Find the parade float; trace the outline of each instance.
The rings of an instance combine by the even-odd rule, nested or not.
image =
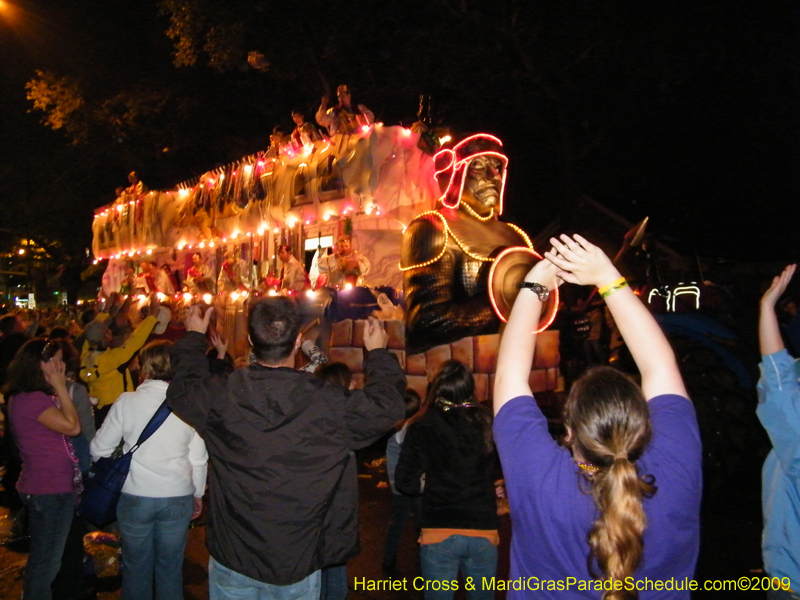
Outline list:
[[[92,250],[97,261],[109,260],[103,279],[104,294],[119,291],[137,263],[152,261],[185,275],[192,267],[192,255],[198,253],[216,276],[231,257],[246,268],[250,284],[203,294],[194,289],[175,291],[176,304],[204,301],[217,307],[217,330],[228,339],[234,357],[247,356],[246,309],[260,295],[278,293],[269,286],[280,274],[277,247],[288,244],[301,263],[311,267],[342,234],[350,234],[355,250],[369,258],[370,268],[357,287],[324,287],[304,293],[307,313],[326,321],[324,344],[332,360],[346,363],[361,382],[363,318],[372,313],[383,320],[390,335],[389,347],[406,371],[411,386],[424,393],[428,374],[449,358],[458,358],[474,372],[480,400],[490,398],[501,324],[517,290],[516,283],[538,256],[525,232],[501,220],[507,161],[498,139],[487,135],[472,136],[450,148],[438,149],[443,141],[426,132],[373,123],[311,143],[272,144],[269,149],[215,169],[166,191],[147,191],[135,176],[114,202],[95,211]],[[541,334],[530,379],[534,393],[558,388],[558,331]],[[495,187],[490,209],[465,201],[471,188]],[[452,311],[438,312],[434,324],[426,317],[434,306],[445,303],[469,318],[457,318]],[[551,322],[558,304],[557,292],[550,301],[543,329]],[[453,268],[471,273],[467,284]],[[488,181],[476,184],[472,168]]]

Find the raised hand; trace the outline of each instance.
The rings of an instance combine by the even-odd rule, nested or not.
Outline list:
[[[536,263],[525,277],[525,281],[538,283],[545,286],[551,290],[561,285],[564,281],[558,276],[559,268],[546,258]]]
[[[224,360],[227,351],[228,343],[223,340],[221,336],[220,336],[215,332],[211,334],[211,342],[217,352],[217,356],[220,360]]]
[[[761,298],[759,316],[759,344],[761,356],[768,356],[784,349],[784,345],[775,309],[776,304],[785,291],[796,270],[796,264],[789,264],[778,276],[774,277],[770,286]]]
[[[388,335],[379,321],[373,317],[369,317],[364,332],[364,348],[368,351],[378,348],[386,348],[388,341]]]
[[[600,287],[620,277],[619,272],[610,260],[600,248],[592,244],[581,236],[576,234],[572,237],[562,234],[559,239],[550,238],[554,248],[544,254],[545,258],[558,267],[558,276],[565,281],[582,285],[592,285]]]
[[[762,308],[773,308],[785,291],[796,270],[796,264],[789,264],[779,275],[774,277],[771,284],[762,297],[761,302]]]
[[[201,309],[200,305],[192,305],[189,309],[185,321],[185,325],[187,332],[196,332],[204,334],[207,332],[210,320],[214,310],[214,307],[209,307],[206,311],[204,317],[201,313]]]
[[[48,384],[57,392],[61,389],[66,389],[66,382],[65,365],[62,359],[57,356],[55,356],[48,361],[40,363],[43,374]]]

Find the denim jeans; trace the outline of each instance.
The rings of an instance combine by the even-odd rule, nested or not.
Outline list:
[[[52,596],[51,586],[60,569],[62,556],[73,519],[75,507],[75,493],[71,493],[35,495],[19,494],[28,511],[30,539],[30,550],[24,580],[24,596],[26,600],[50,600]],[[82,573],[76,575],[82,577]]]
[[[145,497],[122,493],[117,509],[117,515],[122,544],[122,600],[179,600],[183,598],[183,564],[189,524],[194,505],[193,496],[158,498]]]
[[[401,494],[392,494],[392,500],[390,517],[383,548],[383,561],[384,565],[391,566],[395,564],[398,549],[409,512],[413,512],[416,520],[421,513],[421,496],[414,497]]]
[[[459,568],[464,578],[464,585],[469,600],[491,600],[494,596],[492,589],[482,590],[482,579],[494,577],[496,573],[497,557],[497,547],[485,538],[459,535],[453,535],[436,544],[424,544],[420,546],[420,554],[422,574],[426,581],[425,600],[444,600],[453,598],[454,594],[453,588],[447,589],[440,582],[450,582],[458,579]]]
[[[320,600],[346,600],[348,591],[347,576],[347,564],[326,567],[321,570],[321,587]]]
[[[241,574],[226,567],[217,562],[212,556],[209,560],[209,600],[318,600],[320,596],[321,576],[321,571],[316,571],[302,580],[293,584],[282,586],[264,583]]]
[[[73,518],[62,555],[60,569],[51,586],[54,600],[71,600],[81,597],[87,590],[86,584],[84,580],[84,549],[83,536],[90,531],[86,520],[76,514]]]

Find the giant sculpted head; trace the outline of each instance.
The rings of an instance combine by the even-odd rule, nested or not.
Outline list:
[[[401,257],[406,305],[406,336],[409,353],[422,352],[436,345],[450,343],[466,336],[496,333],[518,291],[517,285],[534,261],[540,259],[529,238],[520,228],[497,220],[502,211],[508,159],[502,151],[502,142],[489,134],[478,134],[466,138],[451,148],[441,150],[435,157],[435,175],[441,191],[436,210],[423,213],[411,222],[404,233]]]
[[[442,193],[440,200],[445,207],[457,209],[462,202],[482,216],[493,214],[499,216],[503,209],[503,197],[508,159],[502,152],[502,142],[497,138],[487,134],[478,134],[466,138],[451,149],[443,149],[435,156],[436,170],[435,174]]]

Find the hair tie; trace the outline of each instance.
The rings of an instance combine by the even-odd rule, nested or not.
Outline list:
[[[623,452],[619,452],[614,455],[615,460],[617,459],[621,459],[628,460],[628,455],[627,451],[621,451]]]
[[[452,409],[471,408],[479,408],[480,406],[477,402],[469,400],[461,403],[454,403],[444,399],[445,398],[437,397],[434,403],[445,412],[447,412]]]

